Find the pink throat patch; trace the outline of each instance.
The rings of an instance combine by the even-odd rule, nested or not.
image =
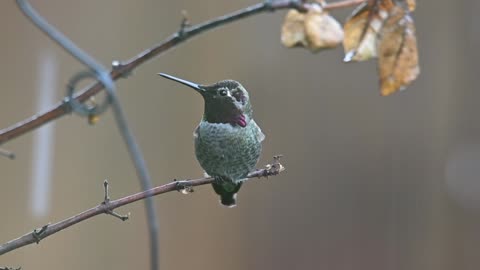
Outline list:
[[[247,125],[247,123],[244,115],[242,114],[241,114],[235,119],[234,123],[242,127],[246,127]]]

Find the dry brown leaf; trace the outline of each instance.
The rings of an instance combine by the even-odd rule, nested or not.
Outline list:
[[[415,0],[407,0],[401,3],[390,0],[376,1],[373,5],[366,3],[360,5],[347,20],[344,26],[345,36],[344,41],[345,57],[344,61],[362,61],[375,57],[379,57],[378,66],[381,88],[381,95],[386,96],[404,88],[417,78],[419,73],[418,60],[418,54],[415,33],[415,27],[412,19],[409,14],[415,7]]]
[[[392,8],[396,6],[396,2],[393,0],[379,0],[381,1],[376,1],[376,3],[374,5],[376,6],[378,10],[383,11],[381,10],[386,11],[391,10]]]
[[[345,34],[343,43],[345,54],[344,62],[357,61],[363,61],[377,56],[376,47],[376,32],[380,29],[382,22],[376,15],[369,23],[369,14],[370,12],[366,3],[364,3],[357,8],[347,20],[344,26],[344,32]]]
[[[308,42],[306,38],[304,28],[305,14],[301,13],[294,9],[288,11],[285,17],[281,33],[281,41],[283,45],[289,48],[299,46],[308,46]]]
[[[308,47],[312,52],[316,52],[322,49],[333,48],[339,45],[342,41],[344,37],[343,30],[340,24],[337,20],[321,9],[319,5],[314,5],[306,14],[304,26],[305,26],[305,32],[308,42]]]
[[[375,3],[379,10],[390,10],[394,7],[397,6],[401,6],[403,5],[401,4],[406,4],[406,6],[410,12],[414,11],[416,7],[416,0],[403,0],[403,2],[402,1],[386,0],[381,0],[377,3]]]
[[[403,89],[419,76],[418,53],[415,32],[415,27],[412,19],[402,7],[398,6],[394,6],[389,12],[389,16],[385,22],[380,32],[377,45],[379,58],[378,65],[382,95],[386,96]]]
[[[281,35],[281,41],[283,45],[290,48],[299,46],[309,48],[313,53],[325,48],[331,48],[335,47],[343,41],[343,30],[340,24],[326,12],[321,9],[320,5],[316,4],[311,4],[307,13],[301,13],[293,9],[288,12],[283,23]]]

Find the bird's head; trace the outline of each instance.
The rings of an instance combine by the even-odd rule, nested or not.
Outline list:
[[[234,126],[245,127],[251,119],[252,115],[252,111],[248,93],[244,87],[238,82],[233,80],[224,80],[211,85],[201,85],[169,75],[163,73],[159,73],[161,76],[188,86],[192,88],[202,95],[205,103],[204,120],[211,123],[228,123]]]

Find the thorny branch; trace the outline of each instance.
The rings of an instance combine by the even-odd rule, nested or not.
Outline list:
[[[128,76],[133,70],[142,64],[178,45],[200,34],[217,27],[223,26],[229,23],[243,19],[252,15],[284,9],[295,8],[299,10],[304,10],[306,3],[300,0],[279,0],[275,1],[265,1],[217,18],[203,23],[191,26],[184,25],[181,30],[173,34],[160,43],[140,53],[135,57],[124,62],[114,61],[113,67],[110,73],[111,80],[117,80],[120,78]],[[62,102],[57,104],[46,112],[31,117],[4,129],[0,130],[0,145],[11,140],[27,133],[45,124],[71,112],[71,108]],[[101,91],[104,87],[102,83],[97,82],[82,90],[75,97],[76,101],[83,102]],[[328,4],[323,5],[323,10],[330,10],[354,6],[363,1],[359,0],[344,0]]]
[[[49,224],[8,242],[0,245],[0,255],[1,255],[27,245],[34,243],[38,243],[43,239],[62,230],[100,214],[112,214],[114,209],[150,197],[174,191],[180,191],[183,193],[188,193],[192,191],[192,187],[214,183],[214,178],[205,178],[190,180],[173,181],[167,184],[155,187],[149,190],[144,191],[115,200],[111,201],[108,197],[108,183],[104,184],[105,192],[105,197],[103,202],[96,206],[64,220],[53,224]],[[247,178],[259,178],[273,176],[277,175],[285,169],[279,162],[280,156],[276,156],[273,163],[268,165],[263,169],[259,169],[249,174]],[[182,192],[186,190],[189,192]]]

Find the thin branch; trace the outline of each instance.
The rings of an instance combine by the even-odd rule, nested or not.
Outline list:
[[[178,45],[198,35],[207,31],[257,14],[284,9],[295,8],[302,11],[306,9],[307,2],[297,0],[278,0],[276,1],[265,1],[217,18],[203,23],[183,28],[183,31],[176,32],[162,42],[142,52],[135,57],[125,62],[114,61],[115,64],[110,72],[110,76],[112,80],[117,80],[120,78],[128,76],[133,70],[142,64]],[[45,124],[71,112],[71,108],[62,101],[46,112],[33,116],[4,129],[0,130],[0,145],[4,143],[27,133]],[[74,98],[80,102],[84,102],[101,91],[104,87],[102,83],[97,82],[82,90]],[[345,0],[324,5],[324,10],[331,10],[339,8],[343,8],[356,5],[360,1]]]
[[[34,243],[38,243],[43,239],[49,236],[76,224],[91,218],[100,214],[110,214],[117,208],[150,197],[174,191],[182,191],[186,189],[191,191],[191,187],[210,184],[214,182],[214,178],[200,178],[202,179],[174,181],[167,184],[155,187],[154,188],[105,203],[105,201],[96,206],[64,220],[51,225],[49,224],[42,227],[13,240],[0,245],[0,255],[1,255],[27,245]],[[274,163],[267,165],[265,169],[260,169],[251,173],[246,177],[251,178],[259,178],[273,176],[278,174],[284,170],[284,168],[278,161],[279,157],[275,157]]]

